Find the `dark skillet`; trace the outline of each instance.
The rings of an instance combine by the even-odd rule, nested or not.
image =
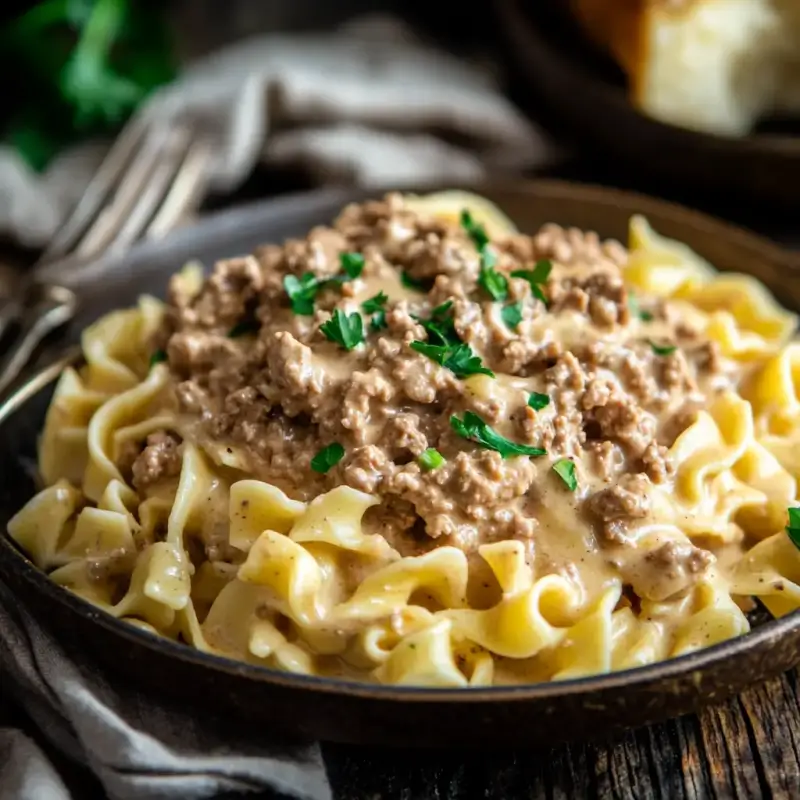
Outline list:
[[[85,652],[111,680],[120,678],[192,706],[262,730],[353,743],[426,746],[547,744],[620,730],[688,712],[800,663],[800,614],[795,613],[779,621],[756,620],[751,634],[695,654],[647,667],[604,676],[539,685],[473,690],[432,690],[384,687],[294,676],[206,655],[180,644],[157,638],[116,620],[53,584],[18,551],[6,535],[0,535],[0,574],[22,604],[53,629],[64,646]],[[800,259],[755,236],[689,210],[631,194],[557,183],[540,183],[482,190],[527,231],[549,221],[598,230],[602,235],[624,239],[630,214],[644,212],[662,233],[683,240],[722,269],[749,272],[763,280],[789,308],[800,308]],[[142,291],[162,295],[169,275],[189,259],[200,257],[207,265],[217,258],[241,253],[258,244],[302,235],[313,225],[330,221],[344,203],[382,192],[336,190],[291,197],[219,214],[160,243],[142,245],[108,268],[91,286],[80,287],[85,310],[66,337],[74,343],[81,328],[112,308],[128,304]],[[0,520],[3,530],[11,514],[32,495],[36,438],[51,391],[40,391],[0,423]]]

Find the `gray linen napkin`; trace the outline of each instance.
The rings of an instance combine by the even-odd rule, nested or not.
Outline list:
[[[256,742],[247,732],[225,731],[223,740],[215,726],[206,725],[188,709],[172,708],[168,711],[135,692],[110,685],[93,672],[91,665],[71,661],[53,637],[17,603],[6,587],[0,582],[0,687],[23,707],[39,729],[57,749],[93,770],[111,800],[131,800],[212,798],[224,793],[249,793],[270,791],[299,800],[330,800],[331,795],[318,744],[289,745],[267,740],[261,731]],[[0,728],[0,800],[69,800],[72,796],[40,748],[19,730]]]
[[[565,154],[541,135],[503,95],[497,80],[485,63],[469,63],[427,45],[395,17],[375,16],[355,20],[328,34],[269,34],[242,41],[189,64],[176,82],[155,93],[139,112],[142,117],[168,122],[190,111],[220,128],[222,143],[214,155],[209,184],[212,191],[226,193],[238,186],[257,164],[304,167],[320,184],[392,185],[398,187],[426,182],[465,183],[550,164]],[[11,148],[0,145],[0,231],[29,246],[41,246],[52,237],[83,190],[107,148],[107,143],[87,143],[63,154],[41,175],[35,175]]]

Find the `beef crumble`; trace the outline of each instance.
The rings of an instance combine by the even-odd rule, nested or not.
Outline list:
[[[667,449],[677,434],[678,408],[690,397],[701,402],[710,380],[725,367],[717,350],[652,300],[653,314],[635,314],[622,276],[628,253],[618,242],[602,242],[596,234],[548,225],[532,236],[514,235],[490,243],[493,267],[504,280],[501,300],[486,289],[481,254],[467,228],[414,213],[397,194],[346,208],[330,228],[316,227],[307,238],[261,248],[251,256],[222,261],[196,292],[175,281],[160,341],[165,343],[178,408],[199,443],[225,441],[243,453],[251,473],[279,486],[291,496],[306,500],[341,483],[379,496],[381,503],[367,518],[403,554],[446,543],[470,552],[483,543],[508,538],[537,539],[542,509],[555,503],[564,509],[563,527],[588,518],[596,522],[599,547],[621,545],[648,514],[654,484],[668,485],[674,471]],[[541,458],[505,458],[459,436],[450,419],[474,412],[498,434],[521,445],[547,451]],[[179,443],[167,433],[154,434],[133,465],[134,484],[140,489],[176,469]],[[491,375],[462,373],[412,344],[441,344],[427,321],[441,323]],[[341,315],[361,314],[360,341],[349,349],[325,333]],[[324,474],[311,469],[313,455],[334,442],[343,446],[346,455]],[[578,478],[574,493],[559,484],[550,467],[561,458],[572,458]],[[539,285],[515,273],[549,258],[553,269]],[[310,303],[296,305],[286,292],[286,277],[292,286],[309,287]],[[432,470],[419,461],[428,448],[436,448],[445,462]],[[343,273],[342,255],[356,256],[363,267],[352,275]],[[547,395],[549,404],[534,410],[527,402],[531,392]],[[519,320],[507,323],[503,310],[513,302]],[[653,346],[653,340],[677,345],[668,353]],[[380,297],[368,312],[364,302]]]

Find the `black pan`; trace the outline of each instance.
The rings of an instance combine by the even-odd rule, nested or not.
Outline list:
[[[25,558],[6,535],[0,534],[0,575],[19,600],[70,649],[86,653],[109,679],[130,681],[157,694],[259,730],[344,742],[414,746],[554,744],[564,740],[606,734],[691,711],[800,663],[800,612],[778,621],[756,620],[751,634],[691,655],[634,670],[577,680],[509,688],[442,690],[385,687],[296,676],[214,657],[127,626],[52,583]],[[523,230],[532,230],[547,221],[595,229],[603,235],[625,239],[628,217],[643,211],[661,232],[685,241],[722,269],[750,272],[762,279],[788,307],[800,308],[799,259],[760,238],[691,211],[636,195],[558,183],[539,183],[481,190],[511,216]],[[120,260],[107,264],[103,275],[80,289],[85,308],[66,338],[74,342],[81,328],[112,308],[131,303],[141,291],[162,295],[169,275],[192,257],[205,261],[245,252],[257,244],[302,235],[313,225],[330,221],[344,203],[382,193],[338,190],[291,197],[219,214],[162,242],[140,246]],[[34,492],[35,443],[52,387],[36,392],[0,423],[0,528]]]

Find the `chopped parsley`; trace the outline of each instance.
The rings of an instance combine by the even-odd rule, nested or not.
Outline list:
[[[451,312],[453,301],[447,301],[432,309],[430,319],[423,319],[414,315],[415,320],[426,330],[430,344],[436,344],[443,347],[457,346],[461,343],[455,328],[454,320]]]
[[[786,532],[790,540],[796,548],[800,550],[800,508],[790,507],[788,510],[789,523],[786,527]]]
[[[503,307],[501,314],[503,321],[508,328],[515,330],[522,320],[522,302],[517,302]]]
[[[636,296],[633,292],[629,291],[628,296],[628,305],[631,314],[646,322],[651,322],[654,318],[653,313],[641,309]]]
[[[483,225],[475,222],[468,209],[464,209],[461,213],[460,221],[462,226],[470,237],[479,253],[481,261],[478,283],[494,301],[504,301],[508,295],[508,283],[507,278],[495,269],[496,256],[489,248],[489,238]]]
[[[478,284],[496,301],[501,301],[505,300],[508,294],[508,282],[505,276],[492,267],[482,264],[478,280]]]
[[[670,355],[677,350],[677,345],[659,345],[652,340],[648,340],[651,348],[654,353],[659,356],[666,356]]]
[[[359,253],[349,252],[340,253],[340,262],[342,270],[346,273],[347,277],[351,280],[357,279],[362,273],[365,263],[365,259],[363,255]]]
[[[542,287],[547,281],[552,270],[552,262],[548,260],[541,260],[536,263],[533,270],[516,270],[511,272],[511,276],[523,279],[529,283],[533,295],[544,303],[547,304],[547,299],[543,291]]]
[[[370,328],[374,331],[378,331],[384,329],[388,327],[386,320],[386,313],[383,309],[374,314],[370,322]]]
[[[344,448],[341,444],[334,442],[319,451],[311,460],[311,468],[318,473],[325,474],[343,458],[345,452]]]
[[[228,338],[238,338],[245,335],[256,333],[260,330],[260,323],[255,319],[250,318],[248,319],[244,319],[235,324],[229,331],[228,334]]]
[[[454,415],[450,419],[451,428],[460,436],[475,443],[480,447],[498,452],[504,458],[515,456],[542,456],[546,454],[546,450],[513,442],[507,439],[496,432],[474,412],[466,411],[463,420]]]
[[[320,329],[329,340],[338,344],[348,351],[353,349],[364,341],[363,322],[361,315],[357,312],[348,315],[336,308],[331,319],[320,326]]]
[[[428,280],[416,279],[414,278],[404,271],[401,274],[401,282],[404,287],[421,292],[425,292],[429,291],[433,284],[433,280]]]
[[[476,374],[484,374],[494,378],[494,372],[483,366],[480,357],[474,354],[469,345],[462,343],[455,345],[437,345],[419,341],[415,341],[410,344],[412,349],[426,356],[440,365],[450,370],[459,378],[464,378]]]
[[[553,470],[561,479],[570,491],[574,491],[577,487],[577,481],[575,463],[571,460],[566,458],[558,460],[553,466]]]
[[[361,306],[365,313],[371,314],[379,312],[385,305],[388,301],[388,296],[382,291],[363,302]]]
[[[163,349],[159,349],[154,351],[149,360],[149,365],[151,368],[157,364],[167,361],[167,352]]]
[[[314,314],[314,302],[320,287],[320,281],[311,273],[306,273],[299,278],[294,275],[286,275],[283,280],[284,288],[290,300],[292,311],[296,314],[309,316]]]
[[[426,470],[433,470],[439,468],[445,463],[444,457],[434,448],[428,448],[418,457],[418,461],[421,467]]]
[[[309,316],[314,314],[314,303],[318,292],[328,286],[341,284],[359,277],[363,271],[365,260],[363,254],[351,252],[340,253],[340,264],[344,274],[326,279],[317,278],[313,273],[305,273],[299,278],[294,275],[286,275],[283,280],[283,286],[290,300],[292,310],[295,314]]]
[[[548,406],[550,402],[550,399],[548,395],[536,392],[533,392],[529,397],[527,405],[533,409],[538,411]]]

